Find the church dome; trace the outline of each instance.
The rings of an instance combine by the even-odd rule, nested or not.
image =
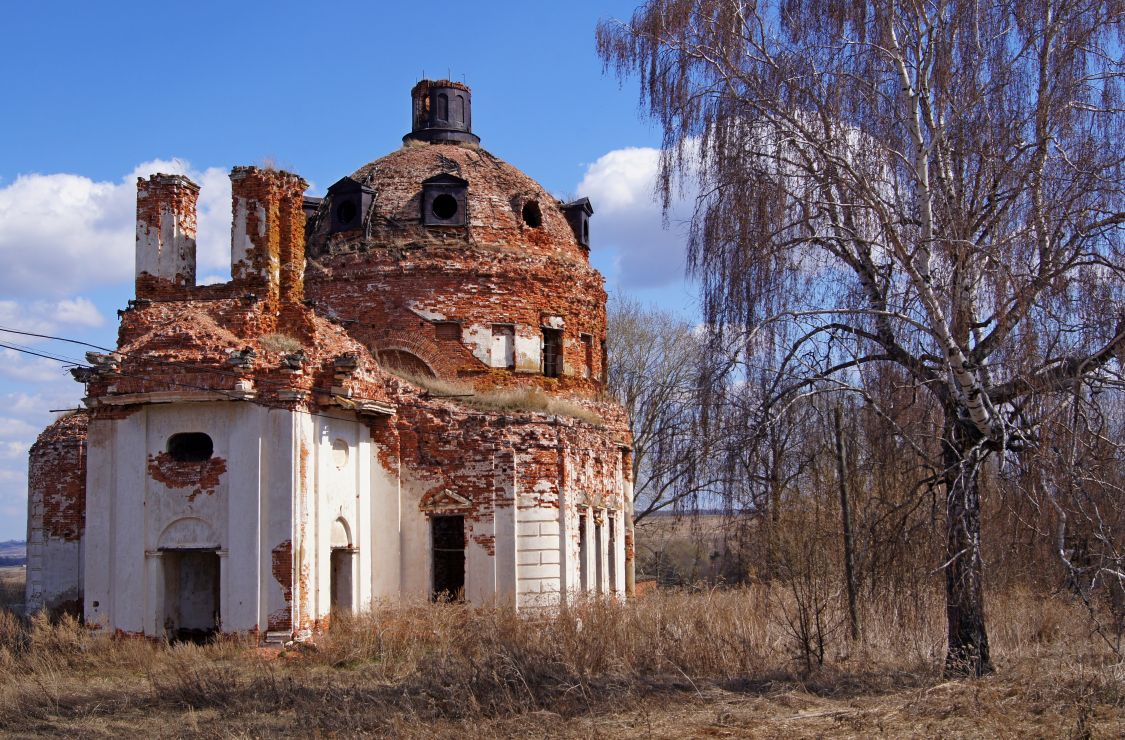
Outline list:
[[[323,199],[308,201],[305,292],[323,315],[343,322],[348,333],[374,352],[386,367],[397,366],[415,376],[425,375],[483,386],[533,385],[549,392],[595,396],[603,391],[605,379],[606,296],[603,277],[589,264],[589,200],[562,203],[529,176],[480,147],[470,128],[469,90],[459,83],[423,81],[412,90],[413,128],[400,149],[367,164],[332,185]]]
[[[585,221],[575,229],[576,207],[560,202],[529,176],[480,147],[456,144],[415,142],[365,165],[331,187],[310,225],[310,256],[376,247],[417,247],[459,244],[586,262],[588,250],[580,241]]]
[[[448,81],[422,81],[413,89],[413,127],[400,150],[368,163],[332,185],[324,199],[310,203],[309,254],[313,256],[380,247],[418,247],[456,244],[499,249],[585,262],[588,257],[590,204],[585,199],[563,204],[529,176],[479,146],[478,139],[471,131],[471,94],[465,85]]]

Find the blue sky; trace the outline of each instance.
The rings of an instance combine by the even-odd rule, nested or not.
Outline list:
[[[0,141],[0,325],[113,346],[117,312],[132,295],[135,178],[157,171],[183,171],[201,184],[199,280],[228,278],[230,212],[227,173],[233,165],[270,162],[303,175],[316,195],[340,177],[397,148],[409,125],[409,89],[421,77],[462,79],[474,89],[473,125],[483,147],[525,171],[559,197],[589,196],[594,204],[592,261],[606,275],[608,286],[687,313],[693,302],[683,276],[683,204],[675,208],[672,231],[664,231],[652,197],[659,132],[638,114],[636,81],[605,76],[594,49],[594,28],[600,18],[628,18],[633,2],[348,3],[89,3],[44,1],[6,6],[0,59],[5,75]],[[56,408],[75,407],[82,392],[57,363],[0,348],[0,540],[24,538],[27,449]],[[81,360],[82,352],[73,346],[0,334],[0,342]]]

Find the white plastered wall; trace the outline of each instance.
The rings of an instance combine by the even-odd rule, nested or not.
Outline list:
[[[151,404],[121,419],[91,421],[88,448],[85,616],[89,624],[130,633],[163,634],[163,549],[214,548],[220,557],[220,618],[223,631],[265,630],[269,614],[286,608],[283,589],[272,573],[272,549],[292,535],[293,413],[239,402]],[[215,456],[225,459],[227,468],[212,491],[192,495],[192,488],[169,488],[148,475],[148,460],[165,451],[169,436],[182,432],[204,432],[212,438]]]
[[[476,507],[471,511],[439,498],[439,505],[423,511],[421,504],[425,495],[433,489],[434,481],[404,476],[401,483],[402,497],[401,519],[402,523],[401,578],[403,596],[410,599],[430,598],[433,586],[431,517],[445,515],[463,516],[465,531],[465,598],[469,603],[482,606],[492,604],[517,605],[516,533],[517,529],[515,462],[511,450],[505,449],[492,454],[464,460],[460,469],[468,478],[491,481],[488,501],[481,501],[479,493],[474,495]]]
[[[41,492],[32,492],[29,498],[25,610],[29,615],[45,608],[49,609],[79,599],[82,591],[83,538],[69,539],[49,535],[43,525],[45,503]]]
[[[374,543],[371,522],[373,454],[369,431],[365,425],[355,420],[322,415],[310,418],[314,428],[310,445],[312,462],[315,472],[312,488],[315,505],[311,506],[309,530],[315,533],[306,547],[315,577],[312,585],[314,610],[313,619],[319,619],[331,613],[331,570],[332,532],[338,519],[348,533],[351,547],[354,553],[351,602],[362,608],[369,607],[372,599],[373,567],[379,560],[380,550],[388,546],[386,542]],[[369,551],[374,551],[375,558],[369,557]]]
[[[592,501],[584,491],[564,485],[561,496],[562,520],[564,535],[561,539],[562,581],[566,600],[572,601],[586,594],[601,594],[623,599],[625,595],[625,568],[624,525],[626,513],[624,476],[619,462],[615,475],[614,495],[603,501]],[[566,454],[564,464],[568,466],[564,480],[576,480],[576,461]],[[586,551],[581,550],[579,527],[584,522],[585,528]],[[609,530],[611,516],[613,529],[612,544]],[[602,526],[596,525],[599,518]]]

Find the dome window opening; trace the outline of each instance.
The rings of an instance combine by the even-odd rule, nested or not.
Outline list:
[[[344,177],[329,188],[326,198],[329,204],[329,219],[330,223],[329,234],[362,229],[364,217],[370,208],[374,199],[374,191],[349,177]]]
[[[443,193],[435,197],[431,207],[431,211],[435,218],[442,220],[449,220],[456,216],[458,209],[458,205],[456,200],[452,195]]]
[[[175,462],[203,462],[208,460],[212,457],[214,449],[212,438],[205,433],[192,432],[188,433],[178,433],[171,436],[167,443],[167,453]]]
[[[522,218],[525,224],[531,228],[539,228],[542,224],[542,213],[537,200],[530,200],[523,206],[522,213]]]
[[[588,198],[582,198],[566,204],[562,207],[567,220],[571,227],[579,246],[588,250],[590,245],[589,236],[589,220],[593,212],[592,206]]]
[[[427,226],[465,226],[467,222],[467,201],[468,181],[454,175],[446,173],[429,178],[422,183],[421,214],[422,223]]]
[[[353,200],[346,200],[337,205],[336,211],[336,219],[339,224],[343,226],[351,225],[355,220],[358,214],[358,210]]]

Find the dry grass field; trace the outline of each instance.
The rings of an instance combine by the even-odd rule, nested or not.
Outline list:
[[[951,682],[941,679],[943,612],[939,593],[896,603],[866,604],[864,640],[854,647],[839,629],[831,634],[822,668],[804,672],[786,617],[785,597],[761,587],[722,591],[657,591],[626,606],[590,604],[551,618],[527,619],[504,609],[472,609],[457,605],[398,606],[336,624],[317,644],[280,651],[260,649],[230,638],[204,647],[93,635],[69,621],[54,625],[39,617],[28,623],[0,612],[0,734],[7,736],[144,737],[314,736],[475,737],[1119,737],[1125,734],[1125,667],[1091,625],[1083,607],[1033,593],[992,594],[990,616],[998,674],[980,680]]]
[[[8,605],[21,606],[24,599],[25,568],[21,566],[0,566],[0,610]]]

